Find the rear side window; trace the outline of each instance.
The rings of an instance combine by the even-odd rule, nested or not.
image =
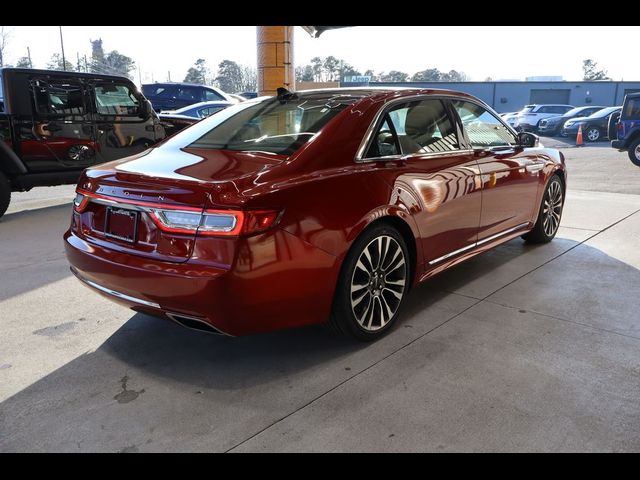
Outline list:
[[[456,100],[452,102],[461,119],[472,147],[477,148],[488,148],[504,146],[510,146],[516,143],[516,138],[498,118],[484,108],[480,106],[470,102]]]
[[[621,118],[626,120],[627,119],[640,119],[640,97],[635,98],[631,98],[627,99],[627,101],[624,106],[623,111]]]
[[[214,91],[206,89],[205,92],[205,96],[204,100],[207,101],[215,101],[226,100],[221,95]]]
[[[84,115],[86,111],[82,86],[80,82],[73,81],[48,82],[41,80],[37,80],[32,83],[36,110],[38,113],[48,115]]]
[[[96,109],[99,114],[106,115],[129,116],[135,116],[139,115],[139,100],[129,86],[125,85],[108,83],[109,84],[97,84],[95,87],[95,99]]]
[[[170,86],[160,84],[156,85],[155,83],[150,85],[143,85],[142,89],[143,93],[146,97],[155,97],[159,96],[162,97],[166,97],[170,95],[174,89]]]
[[[201,109],[200,109],[198,113],[199,117],[204,118],[209,116],[225,108],[223,107],[206,107]]]

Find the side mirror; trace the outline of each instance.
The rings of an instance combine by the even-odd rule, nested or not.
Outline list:
[[[538,147],[539,145],[539,138],[537,135],[527,132],[519,132],[517,138],[518,146],[525,148]]]
[[[152,108],[151,102],[149,100],[145,99],[144,101],[140,103],[139,107],[140,117],[144,118],[144,119],[148,118],[151,114]]]

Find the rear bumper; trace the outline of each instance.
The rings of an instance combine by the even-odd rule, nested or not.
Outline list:
[[[139,256],[117,252],[89,243],[68,230],[64,236],[66,253],[74,274],[86,285],[111,300],[138,311],[180,322],[179,316],[206,323],[221,333],[236,336],[323,322],[329,317],[339,266],[337,258],[304,242],[295,236],[277,229],[272,233],[241,239],[232,265],[222,266],[191,260],[184,263],[163,262]]]
[[[617,140],[612,140],[611,143],[612,148],[615,148],[620,150],[624,150],[627,148],[624,141],[623,140],[619,140],[615,139]]]

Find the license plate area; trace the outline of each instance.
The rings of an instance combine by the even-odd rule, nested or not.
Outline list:
[[[105,218],[105,227],[104,231],[106,237],[116,239],[128,243],[135,243],[137,239],[139,212],[115,207],[107,207]]]

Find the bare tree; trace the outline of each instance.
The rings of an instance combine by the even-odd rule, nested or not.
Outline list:
[[[8,43],[10,37],[11,31],[8,27],[4,26],[0,26],[0,68],[5,67],[5,55]]]

